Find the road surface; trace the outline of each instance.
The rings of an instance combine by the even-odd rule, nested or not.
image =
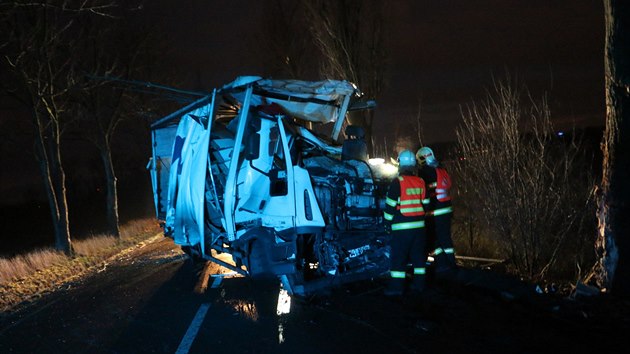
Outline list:
[[[378,279],[334,289],[330,294],[308,298],[289,298],[281,296],[282,289],[276,280],[257,281],[231,275],[229,270],[212,264],[198,274],[189,260],[166,238],[119,257],[91,276],[48,296],[16,313],[3,316],[0,325],[0,353],[464,353],[528,353],[581,351],[591,349],[609,353],[620,352],[617,334],[630,328],[627,317],[593,317],[581,310],[564,310],[566,305],[539,306],[520,301],[510,301],[509,296],[499,291],[461,287],[437,289],[420,298],[389,299],[382,295],[382,280]]]

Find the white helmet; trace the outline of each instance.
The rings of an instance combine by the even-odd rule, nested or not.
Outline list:
[[[399,167],[414,167],[416,164],[416,160],[414,155],[412,151],[408,150],[404,150],[399,153],[398,159]]]
[[[426,146],[419,149],[416,154],[416,157],[421,166],[426,164],[432,166],[436,165],[437,161],[432,150],[428,146],[427,148]]]

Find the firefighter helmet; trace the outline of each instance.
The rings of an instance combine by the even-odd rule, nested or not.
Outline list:
[[[398,157],[398,162],[400,167],[413,167],[417,164],[416,163],[415,157],[412,151],[408,150],[405,150],[401,151]]]
[[[421,166],[426,164],[432,166],[436,165],[437,161],[432,150],[428,146],[427,148],[426,146],[419,149],[416,154],[416,157]]]

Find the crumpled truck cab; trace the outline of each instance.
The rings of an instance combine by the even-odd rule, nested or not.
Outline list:
[[[349,82],[329,80],[314,82],[291,80],[271,80],[258,77],[239,77],[234,81],[152,124],[152,156],[148,166],[151,174],[156,214],[163,225],[164,233],[196,261],[210,260],[247,276],[275,276],[280,278],[284,287],[292,294],[307,294],[334,285],[375,276],[388,270],[388,235],[384,229],[382,217],[385,189],[395,172],[383,165],[372,165],[368,162],[362,127],[346,127],[347,138],[342,142],[340,136],[348,111],[374,108],[373,102],[362,101],[357,87]],[[229,254],[227,260],[219,254]]]

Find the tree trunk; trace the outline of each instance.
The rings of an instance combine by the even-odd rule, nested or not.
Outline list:
[[[60,132],[57,131],[50,140],[53,141],[51,149],[53,171],[52,178],[56,191],[56,200],[59,212],[59,218],[57,227],[59,230],[59,236],[56,240],[56,248],[62,250],[69,255],[73,254],[73,250],[71,241],[69,225],[69,216],[68,212],[67,193],[65,181],[65,172],[61,163],[60,140]]]
[[[65,174],[61,165],[59,138],[59,133],[52,122],[43,123],[34,111],[34,118],[37,131],[36,142],[36,147],[39,160],[40,171],[44,180],[45,188],[49,203],[55,238],[55,248],[69,255],[73,255],[73,250],[70,236],[68,212],[65,183]],[[43,124],[48,126],[42,129]],[[48,140],[48,144],[44,143]]]
[[[107,217],[108,233],[120,239],[119,218],[117,192],[117,180],[111,156],[111,150],[108,144],[100,149],[100,153],[104,168],[106,180],[106,199]]]
[[[630,198],[630,149],[628,136],[630,129],[630,2],[622,0],[604,0],[606,31],[605,64],[606,104],[606,127],[602,144],[603,156],[603,175],[598,203],[598,230],[596,249],[599,259],[595,267],[595,279],[599,287],[620,295],[630,295],[630,285],[628,281],[630,274],[630,214],[629,202]]]

